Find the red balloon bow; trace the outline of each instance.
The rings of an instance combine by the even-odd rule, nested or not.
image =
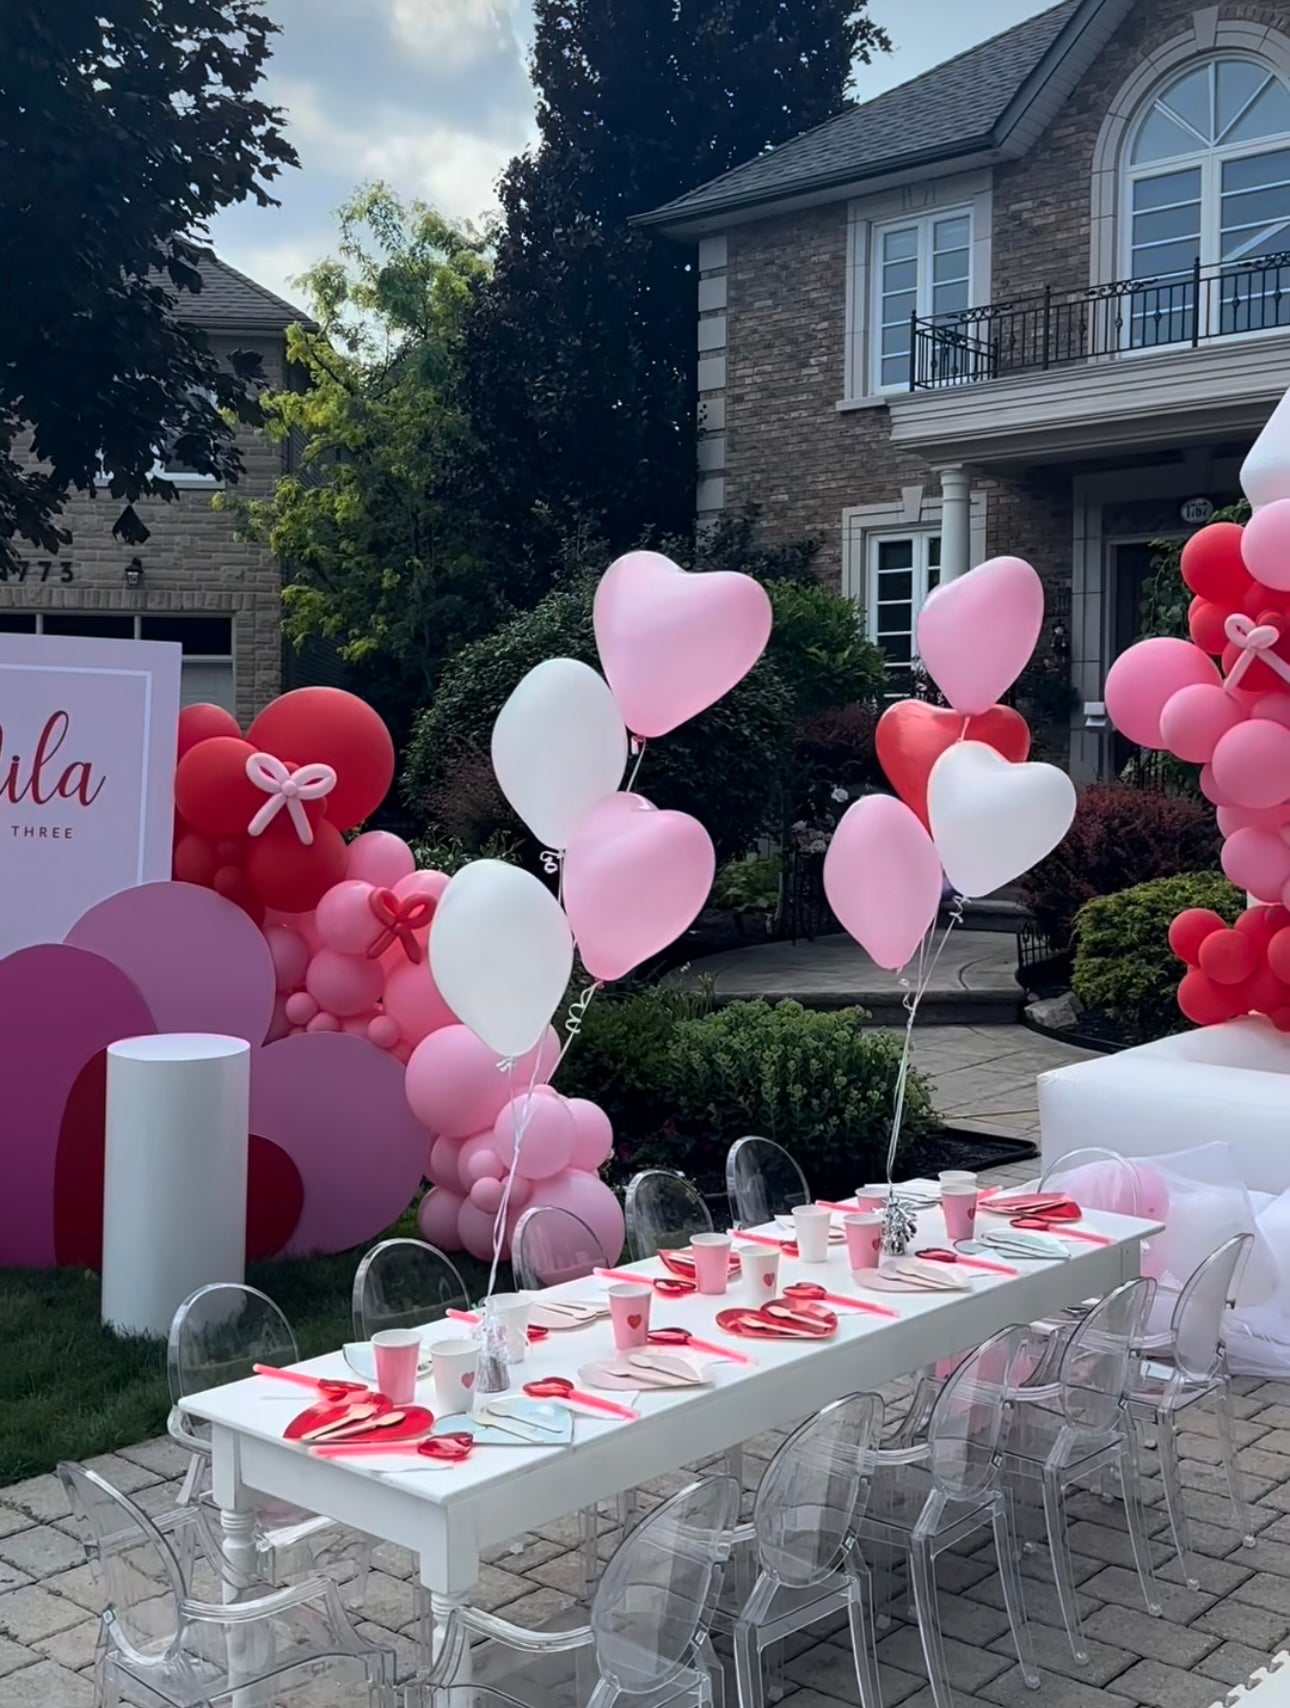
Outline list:
[[[383,929],[367,950],[367,957],[378,960],[398,941],[411,964],[420,964],[423,958],[423,946],[413,934],[429,925],[436,908],[435,900],[422,894],[400,898],[391,889],[374,889],[368,899],[369,908]]]

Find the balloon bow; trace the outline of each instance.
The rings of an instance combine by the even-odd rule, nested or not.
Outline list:
[[[337,775],[333,767],[322,763],[303,765],[293,772],[276,756],[261,752],[249,756],[246,762],[246,773],[252,784],[269,796],[255,813],[248,826],[248,834],[253,837],[263,834],[285,807],[301,843],[308,846],[314,842],[313,830],[305,810],[304,802],[323,798],[336,787]]]
[[[400,943],[411,964],[421,964],[424,949],[413,933],[429,925],[435,911],[436,902],[427,896],[409,896],[401,899],[390,889],[376,889],[369,896],[369,909],[383,929],[367,951],[367,956],[372,959],[379,958],[396,943]]]
[[[1256,623],[1247,615],[1238,612],[1227,617],[1224,626],[1226,638],[1241,651],[1223,686],[1229,691],[1236,688],[1255,662],[1262,662],[1284,681],[1290,684],[1290,665],[1273,651],[1283,637],[1275,616],[1269,615]]]

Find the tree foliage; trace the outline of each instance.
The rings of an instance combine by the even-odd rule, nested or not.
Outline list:
[[[318,327],[291,329],[287,352],[306,382],[266,398],[265,410],[271,432],[292,436],[299,448],[296,468],[267,499],[238,504],[243,530],[265,540],[289,571],[284,596],[287,636],[298,645],[314,634],[330,638],[355,670],[356,682],[402,736],[413,709],[430,697],[443,657],[496,622],[499,613],[473,515],[460,498],[460,473],[471,435],[461,384],[461,330],[471,291],[487,271],[482,238],[417,201],[405,204],[383,184],[360,189],[340,211],[338,252],[302,278]]]
[[[853,63],[890,44],[866,13],[867,0],[664,0],[537,0],[533,72],[538,91],[538,148],[513,160],[499,185],[503,212],[495,271],[472,316],[467,352],[478,427],[498,510],[515,540],[556,539],[578,518],[592,518],[616,550],[636,544],[647,528],[688,533],[692,516],[695,452],[695,275],[687,249],[629,224],[637,216],[834,115],[843,105]]]
[[[51,553],[69,537],[57,520],[68,494],[106,480],[115,499],[174,495],[173,485],[152,475],[161,445],[199,472],[234,481],[241,469],[230,421],[257,419],[255,358],[244,354],[225,366],[196,326],[172,312],[181,293],[200,292],[199,246],[214,212],[247,199],[273,206],[268,185],[297,156],[281,134],[282,114],[255,97],[277,27],[251,0],[9,0],[0,7],[0,468],[0,568],[14,561],[16,535]]]

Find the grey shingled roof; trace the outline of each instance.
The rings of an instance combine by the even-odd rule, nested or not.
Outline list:
[[[204,328],[227,329],[283,329],[298,322],[308,323],[302,312],[214,255],[206,251],[197,264],[203,280],[201,293],[171,290],[176,299],[174,313],[178,319],[194,322]]]
[[[904,162],[949,157],[991,144],[993,129],[1084,1],[1064,0],[1059,4],[872,100],[853,108],[641,217],[641,224],[665,224],[768,201],[892,169]]]

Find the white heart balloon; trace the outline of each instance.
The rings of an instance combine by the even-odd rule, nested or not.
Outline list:
[[[502,1057],[518,1058],[538,1044],[567,987],[572,970],[574,947],[567,919],[553,893],[533,874],[497,860],[478,860],[459,870],[440,898],[429,933],[429,965],[437,989],[459,1020]]]
[[[1281,400],[1251,448],[1240,471],[1240,485],[1255,512],[1271,503],[1290,498],[1290,391]]]
[[[504,795],[528,827],[549,849],[564,850],[573,832],[594,806],[620,788],[628,756],[628,734],[607,681],[588,665],[570,658],[553,658],[540,663],[524,677],[506,701],[494,725],[491,747],[494,770]]]
[[[1068,775],[1044,763],[1015,764],[1003,758],[992,746],[967,740],[950,747],[935,763],[928,784],[928,807],[932,836],[949,880],[959,894],[972,899],[988,895],[1027,872],[1059,844],[1071,826],[1076,806],[1076,791]]]

